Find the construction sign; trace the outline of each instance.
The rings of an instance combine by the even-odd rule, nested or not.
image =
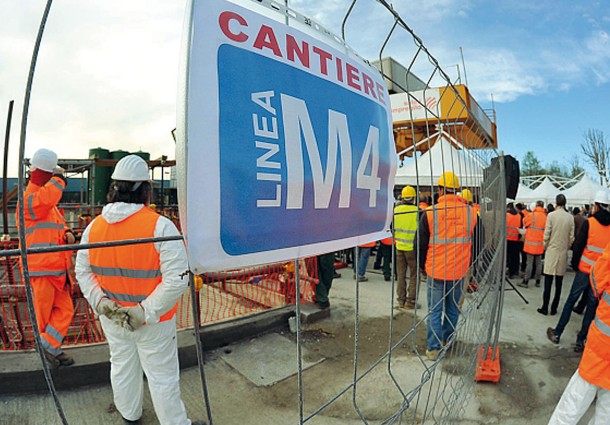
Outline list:
[[[394,200],[392,196],[396,163],[389,95],[378,71],[360,58],[337,38],[297,13],[254,2],[240,2],[248,8],[227,1],[191,2],[186,25],[177,136],[178,187],[183,229],[186,238],[191,270],[198,273],[291,259],[347,248],[384,237],[391,221]]]

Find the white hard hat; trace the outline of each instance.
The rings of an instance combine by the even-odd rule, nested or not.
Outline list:
[[[32,157],[30,161],[31,166],[32,170],[35,169],[39,169],[48,172],[53,172],[57,166],[57,162],[58,158],[56,153],[50,150],[42,148],[36,151]]]
[[[532,202],[530,205],[530,210],[533,211],[536,207],[536,202]]]
[[[608,193],[604,190],[601,190],[597,191],[594,198],[594,202],[602,204],[608,204],[609,202],[608,197]]]
[[[111,177],[113,180],[126,181],[150,181],[148,165],[145,160],[136,155],[128,155],[118,161]]]

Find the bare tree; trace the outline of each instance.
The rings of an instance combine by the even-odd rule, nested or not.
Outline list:
[[[589,129],[584,134],[584,140],[581,144],[582,153],[586,156],[587,161],[591,163],[596,169],[600,178],[600,183],[604,186],[608,186],[608,178],[610,154],[610,149],[603,131],[593,129]]]

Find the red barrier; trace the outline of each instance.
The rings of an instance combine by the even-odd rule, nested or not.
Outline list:
[[[295,303],[296,284],[295,261],[281,263],[277,263],[207,274],[201,276],[196,285],[198,300],[199,320],[201,325],[227,320],[248,314]],[[0,258],[0,350],[22,350],[34,348],[33,329],[27,309],[26,293],[17,257],[9,258]],[[63,345],[76,345],[105,341],[102,329],[98,320],[76,283],[73,293],[75,313]],[[314,303],[315,286],[318,282],[317,258],[299,259],[298,265],[301,303]],[[177,314],[177,325],[178,329],[193,327],[189,290],[185,292],[179,302]],[[6,249],[14,249],[18,247],[18,242],[14,240],[2,247]]]

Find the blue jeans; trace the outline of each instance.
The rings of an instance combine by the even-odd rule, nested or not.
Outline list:
[[[428,350],[437,350],[441,348],[441,342],[448,342],[455,331],[459,316],[460,311],[458,305],[461,296],[463,283],[463,278],[455,281],[433,279],[428,275],[427,282],[428,312],[427,323],[427,340]]]
[[[596,310],[599,303],[598,297],[596,298],[590,285],[588,285],[586,289],[586,308],[583,319],[581,329],[577,335],[577,343],[584,344],[587,338],[589,328],[596,314]]]
[[[560,337],[570,319],[574,306],[583,292],[586,290],[589,285],[589,274],[577,271],[568,297],[565,302],[561,316],[554,332]]]
[[[357,276],[361,277],[365,275],[366,270],[368,263],[371,251],[371,247],[358,247],[353,249],[355,250],[354,254],[354,259],[358,254],[358,265]],[[356,266],[356,262],[354,260],[354,271]]]

